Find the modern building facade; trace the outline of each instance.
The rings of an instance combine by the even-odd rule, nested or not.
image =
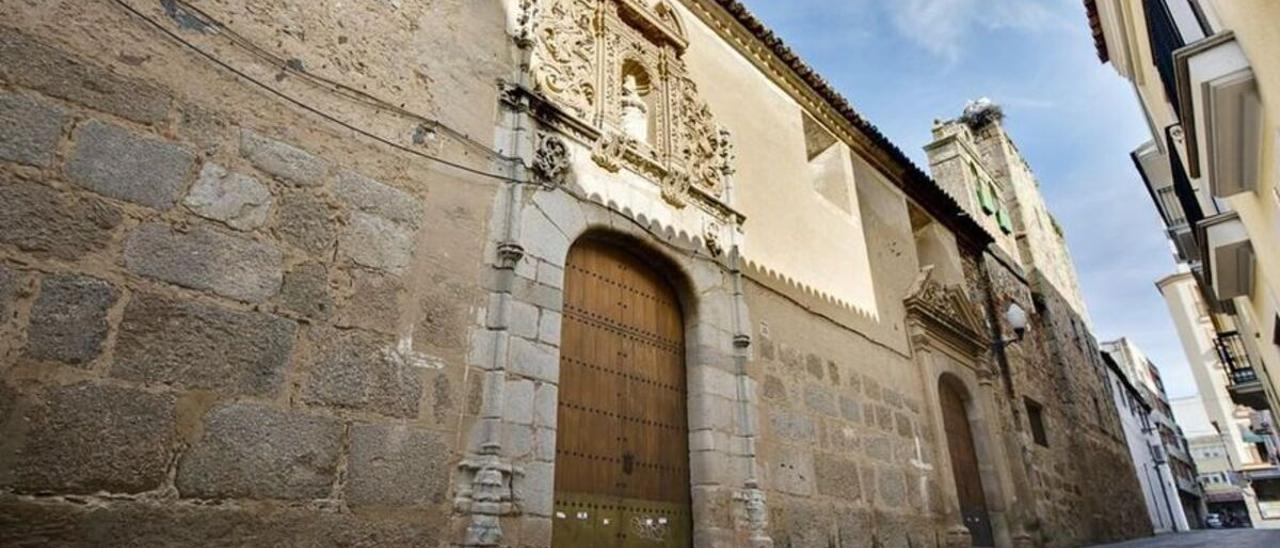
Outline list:
[[[1146,475],[1152,494],[1158,492],[1161,499],[1149,504],[1168,508],[1160,517],[1166,520],[1153,522],[1158,531],[1186,531],[1202,524],[1203,491],[1198,482],[1195,463],[1189,450],[1188,443],[1170,405],[1159,370],[1130,339],[1122,339],[1101,343],[1101,350],[1110,364],[1114,364],[1115,372],[1124,379],[1117,388],[1137,392],[1139,402],[1123,401],[1120,409],[1128,409],[1142,425],[1140,442],[1148,448],[1145,452],[1140,449],[1136,452],[1144,457],[1142,462],[1134,461],[1140,475]],[[1133,440],[1130,440],[1130,450],[1134,451]]]
[[[1267,528],[1276,526],[1274,507],[1278,502],[1273,495],[1277,477],[1275,435],[1265,401],[1257,397],[1245,399],[1247,386],[1241,382],[1242,369],[1233,365],[1248,359],[1247,354],[1234,338],[1217,334],[1211,315],[1190,272],[1185,271],[1165,278],[1156,283],[1166,300],[1198,389],[1198,396],[1181,401],[1177,409],[1180,424],[1188,429],[1188,437],[1212,511],[1228,516],[1231,522]],[[1263,393],[1254,380],[1253,395]],[[1251,407],[1245,403],[1252,403],[1261,409]]]
[[[1177,495],[1177,487],[1168,469],[1162,442],[1153,427],[1151,408],[1144,395],[1129,379],[1110,354],[1103,352],[1103,358],[1109,368],[1109,379],[1116,388],[1113,392],[1114,404],[1119,410],[1125,437],[1139,481],[1142,486],[1145,504],[1155,532],[1160,533],[1174,531],[1179,521],[1178,516],[1187,514]]]
[[[1263,494],[1269,493],[1267,482],[1250,478],[1266,475],[1268,468],[1274,469],[1274,462],[1259,461],[1259,457],[1274,449],[1275,441],[1272,436],[1250,433],[1251,442],[1244,454],[1245,461],[1238,460],[1229,447],[1234,440],[1209,418],[1208,407],[1198,396],[1175,399],[1172,404],[1181,424],[1185,426],[1192,456],[1196,463],[1200,481],[1205,493],[1207,512],[1218,514],[1226,526],[1241,527],[1274,527],[1267,515],[1273,513],[1274,504],[1269,500],[1259,500],[1257,486],[1261,485]],[[1244,428],[1270,420],[1269,413],[1252,411],[1244,407],[1239,407],[1231,423]]]
[[[1007,219],[993,229],[968,200],[976,186],[954,195],[915,165],[739,3],[732,0],[488,0],[137,2],[0,2],[0,511],[0,544],[106,545],[661,546],[1075,546],[1148,534],[1151,528],[1117,414],[1107,408],[1109,384],[1078,295],[1041,256],[1015,180],[1004,181],[997,161],[982,166],[1005,190],[992,203]],[[964,127],[1002,140],[997,121],[972,118]]]
[[[1192,367],[1210,421],[1223,434],[1222,450],[1242,467],[1252,438],[1261,434],[1239,426],[1240,414],[1264,416],[1277,407],[1278,380],[1270,372],[1280,366],[1280,324],[1276,309],[1280,292],[1280,169],[1277,165],[1280,101],[1280,68],[1270,61],[1280,56],[1280,37],[1274,30],[1280,4],[1253,0],[1086,0],[1085,4],[1099,57],[1132,83],[1153,137],[1130,154],[1165,224],[1181,272],[1159,282]],[[1239,480],[1265,493],[1272,492],[1270,472]],[[1271,524],[1266,517],[1253,522],[1257,527]]]
[[[1167,227],[1178,260],[1187,265],[1206,301],[1219,345],[1230,357],[1232,399],[1256,409],[1275,409],[1278,384],[1266,371],[1280,366],[1280,327],[1277,323],[1277,297],[1280,293],[1280,188],[1277,170],[1277,113],[1280,103],[1280,68],[1269,62],[1280,54],[1280,38],[1274,31],[1274,23],[1280,16],[1280,4],[1258,0],[1086,0],[1099,57],[1132,82],[1151,129],[1152,140],[1138,147],[1131,155]]]

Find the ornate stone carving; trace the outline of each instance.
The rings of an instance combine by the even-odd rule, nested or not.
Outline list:
[[[706,248],[714,256],[718,256],[723,253],[723,249],[720,243],[719,238],[720,227],[714,223],[709,223],[704,229],[703,236]]]
[[[689,174],[680,168],[673,168],[664,176],[661,182],[661,195],[670,204],[678,208],[682,208],[687,204],[691,186]]]
[[[660,185],[664,199],[680,207],[694,200],[719,214],[735,159],[729,131],[719,125],[689,75],[682,56],[687,44],[682,23],[667,0],[539,0],[531,66],[537,92],[543,95],[552,109],[541,115],[547,122],[594,145],[592,158],[610,172],[626,167]],[[628,138],[621,142],[614,134]]]
[[[988,339],[982,334],[984,329],[980,316],[961,287],[943,284],[933,276],[933,265],[926,265],[910,287],[904,300],[908,314],[908,320],[915,326],[921,327],[935,339],[946,342],[976,359],[988,350]],[[913,327],[913,332],[922,332]]]
[[[608,172],[616,172],[621,169],[624,154],[627,148],[632,145],[630,138],[619,133],[611,133],[598,138],[592,149],[592,160]]]
[[[522,470],[503,462],[495,455],[480,455],[462,461],[459,465],[460,474],[458,491],[454,501],[455,511],[468,514],[471,520],[466,530],[464,545],[471,547],[499,546],[503,536],[500,524],[501,516],[512,515],[519,502],[512,487],[515,477],[524,475]]]
[[[541,133],[537,138],[533,162],[531,168],[535,181],[546,186],[559,186],[564,182],[570,166],[568,148],[562,138],[553,134]]]
[[[727,179],[733,172],[733,153],[728,131],[715,125],[714,119],[709,108],[698,96],[696,84],[688,78],[683,78],[680,87],[682,91],[676,113],[676,124],[679,129],[678,135],[680,144],[679,155],[685,166],[693,174],[692,182],[716,198],[722,195]]]
[[[535,53],[532,68],[536,89],[561,106],[569,109],[577,116],[585,119],[595,110],[597,95],[595,75],[598,69],[596,60],[598,37],[594,6],[598,0],[542,0],[544,8],[536,8],[538,16],[535,25]]]
[[[767,548],[773,546],[772,540],[766,532],[768,525],[768,512],[765,493],[753,484],[749,484],[748,487],[736,493],[733,498],[741,504],[740,517],[742,528],[746,530],[748,534],[749,545],[754,548]]]
[[[521,0],[513,36],[516,43],[522,47],[527,47],[533,45],[534,41],[535,23],[537,19],[539,10],[539,4],[538,0]]]

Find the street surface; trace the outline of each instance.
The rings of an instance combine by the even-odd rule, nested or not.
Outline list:
[[[1280,547],[1280,530],[1238,529],[1218,529],[1214,530],[1199,530],[1187,533],[1165,534],[1113,544],[1099,545],[1095,548],[1197,548],[1203,547],[1224,548],[1273,548]]]

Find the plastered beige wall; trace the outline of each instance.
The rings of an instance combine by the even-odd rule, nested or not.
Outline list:
[[[737,155],[733,206],[747,215],[742,253],[746,259],[872,314],[878,313],[861,218],[834,206],[813,189],[806,151],[800,105],[692,13],[679,9],[691,43],[684,57],[691,75],[718,122],[730,130]],[[857,197],[852,197],[852,212],[858,211]]]

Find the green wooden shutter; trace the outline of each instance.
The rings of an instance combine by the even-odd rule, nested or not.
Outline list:
[[[996,213],[997,220],[1000,228],[1005,234],[1011,234],[1013,230],[1011,219],[1006,208],[1002,207]]]
[[[989,214],[996,213],[997,209],[996,203],[997,201],[994,191],[989,182],[983,181],[979,183],[980,204],[985,213]]]

